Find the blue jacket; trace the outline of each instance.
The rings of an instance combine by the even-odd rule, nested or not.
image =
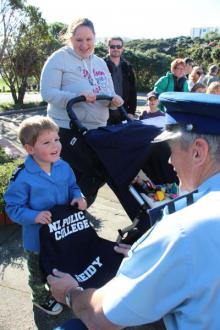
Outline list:
[[[69,165],[64,160],[59,160],[52,165],[51,175],[49,175],[41,169],[30,155],[26,158],[23,168],[19,169],[12,179],[5,193],[4,197],[6,204],[6,211],[9,217],[15,222],[23,226],[23,245],[25,249],[38,252],[40,248],[39,237],[39,230],[41,225],[35,223],[35,219],[38,213],[44,210],[48,210],[57,204],[67,204],[74,198],[82,197],[82,193],[76,183],[75,175]]]

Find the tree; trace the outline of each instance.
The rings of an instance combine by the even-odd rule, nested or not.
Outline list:
[[[211,54],[213,62],[215,62],[220,68],[220,45],[216,47],[212,50],[212,54]]]
[[[13,31],[16,31],[18,22],[18,18],[22,10],[23,6],[23,1],[21,0],[0,0],[0,62],[2,59],[3,55],[8,43],[10,42],[10,40],[15,32]]]
[[[46,48],[48,55],[52,54],[55,50],[59,49],[62,45],[62,42],[61,42],[59,37],[61,32],[65,31],[67,29],[67,25],[60,22],[54,22],[56,23],[49,24],[48,27],[48,31],[51,37],[51,41],[47,46]]]
[[[95,54],[100,57],[102,58],[106,56],[108,52],[108,50],[107,46],[103,43],[99,42],[95,47]]]
[[[52,40],[48,32],[48,27],[45,20],[42,17],[37,7],[29,6],[23,8],[23,14],[20,18],[20,24],[18,30],[18,34],[13,36],[9,45],[7,45],[2,62],[2,78],[9,87],[11,91],[14,102],[16,104],[22,105],[27,87],[28,78],[33,77],[39,82],[40,72],[45,60],[48,55],[45,51]]]

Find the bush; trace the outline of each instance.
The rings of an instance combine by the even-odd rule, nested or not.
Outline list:
[[[20,159],[13,159],[11,156],[7,155],[0,147],[0,213],[4,211],[5,204],[3,198],[5,191],[7,188],[13,173],[18,166],[24,161]]]
[[[2,164],[6,163],[11,162],[13,161],[13,157],[5,153],[4,150],[3,151],[0,147],[0,164]]]

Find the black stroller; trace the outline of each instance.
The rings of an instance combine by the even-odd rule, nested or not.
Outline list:
[[[132,195],[129,190],[129,186],[134,178],[139,172],[141,168],[155,184],[167,183],[177,181],[176,175],[171,165],[168,164],[169,150],[166,144],[151,144],[152,139],[161,131],[160,127],[144,125],[141,121],[130,121],[124,108],[120,108],[122,122],[124,119],[128,122],[117,125],[110,125],[91,130],[86,129],[77,118],[73,110],[76,103],[85,101],[85,96],[80,96],[69,101],[67,105],[67,111],[71,121],[72,138],[69,142],[72,146],[73,157],[76,161],[74,171],[81,172],[79,178],[78,183],[83,192],[90,204],[94,201],[99,188],[105,183],[113,190],[131,220],[136,223],[140,235],[144,233],[150,226],[148,215],[140,209],[140,205]],[[97,96],[97,100],[104,100],[111,101],[112,97],[103,95]]]

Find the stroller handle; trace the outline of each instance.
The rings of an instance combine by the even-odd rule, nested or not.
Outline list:
[[[81,123],[72,109],[73,105],[77,103],[84,102],[86,101],[86,97],[83,95],[79,96],[78,96],[69,100],[66,107],[67,112],[70,119],[70,128],[75,130],[81,135],[85,135],[88,129],[81,124],[83,123]],[[111,102],[113,98],[112,96],[104,95],[97,95],[96,97],[96,101],[102,100],[106,100],[110,102]],[[131,120],[128,116],[126,111],[122,105],[119,109],[121,113],[121,114],[127,121],[131,121]]]

